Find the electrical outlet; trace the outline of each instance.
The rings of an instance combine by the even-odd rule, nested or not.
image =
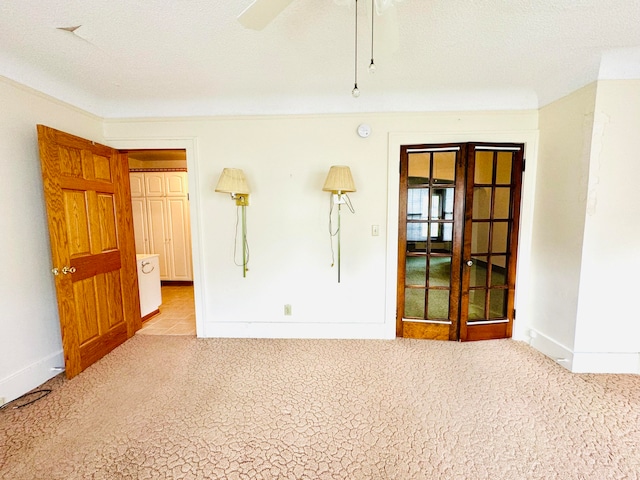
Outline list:
[[[292,308],[290,304],[285,304],[284,307],[284,315],[289,316],[293,315],[292,314]]]

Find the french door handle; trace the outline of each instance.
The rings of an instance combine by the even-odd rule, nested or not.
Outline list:
[[[68,274],[72,274],[76,272],[76,268],[74,267],[70,267],[64,266],[61,270],[61,271],[64,275]]]
[[[466,263],[466,265],[470,267],[473,266],[474,263],[473,260],[468,260]]]

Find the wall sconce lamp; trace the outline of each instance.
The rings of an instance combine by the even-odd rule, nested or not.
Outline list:
[[[246,233],[246,208],[249,204],[249,195],[250,191],[244,174],[241,169],[228,168],[224,168],[219,179],[215,189],[216,192],[229,193],[235,201],[237,206],[241,207],[242,219],[242,253],[243,257],[242,261],[243,273],[243,277],[246,277],[247,267],[248,263],[249,251]],[[236,241],[234,247],[234,262],[237,243],[237,223],[236,225]]]
[[[354,212],[353,206],[346,192],[356,192],[355,184],[349,166],[332,166],[330,169],[322,190],[327,191],[332,193],[330,200],[329,227],[331,237],[337,236],[337,249],[338,283],[340,283],[341,274],[340,269],[341,252],[340,249],[341,211],[341,205],[345,204],[353,214]],[[338,204],[338,223],[336,232],[332,232],[331,219],[334,204]],[[333,241],[332,243],[332,257],[333,255]]]

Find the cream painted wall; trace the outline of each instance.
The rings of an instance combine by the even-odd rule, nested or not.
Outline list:
[[[39,385],[57,373],[51,368],[63,366],[63,360],[54,283],[50,271],[52,267],[47,228],[36,132],[36,124],[40,123],[98,141],[102,141],[102,120],[1,77],[0,78],[0,176],[0,263],[4,272],[0,279],[0,298],[2,302],[0,320],[0,396],[8,401]]]
[[[193,148],[186,147],[192,193],[192,225],[199,248],[194,251],[198,327],[200,336],[393,338],[395,334],[395,294],[399,141],[414,143],[450,141],[523,141],[535,153],[537,111],[525,112],[484,112],[445,114],[384,114],[252,117],[104,121],[106,142],[117,148],[159,148],[158,140],[192,142]],[[350,165],[358,191],[350,195],[356,212],[342,211],[342,282],[338,285],[336,267],[332,268],[328,228],[329,194],[320,190],[330,166],[336,164]],[[228,196],[213,191],[223,167],[243,168],[251,188],[251,205],[247,208],[250,260],[248,276],[243,279],[241,268],[234,265],[233,250],[236,208]],[[372,126],[372,135],[364,140],[356,135],[356,126],[364,121]],[[530,205],[523,217],[526,224],[532,217],[533,174],[526,194]],[[527,245],[532,229],[524,227],[522,266],[529,263]],[[291,304],[293,316],[284,316],[284,304]],[[380,227],[380,236],[371,236],[372,224]]]
[[[598,82],[586,208],[586,217],[575,346],[576,352],[585,353],[635,354],[638,368],[636,373],[640,373],[640,314],[637,306],[638,286],[637,274],[640,270],[640,170],[637,141],[640,130],[640,80],[609,80]]]
[[[549,341],[552,345],[538,346],[553,357],[567,358],[569,363],[574,344],[581,265],[581,260],[594,109],[597,85],[593,83],[541,109],[539,121],[540,133],[540,145],[535,198],[534,237],[532,245],[532,256],[536,259],[532,266],[534,305],[533,303],[531,325],[536,335],[544,337],[533,342]]]
[[[640,320],[635,303],[637,284],[634,273],[640,266],[640,249],[638,240],[640,233],[640,189],[636,186],[640,171],[635,140],[640,130],[640,80],[606,80],[590,85],[540,110],[540,146],[534,227],[533,258],[534,297],[531,344],[574,372],[640,373]]]

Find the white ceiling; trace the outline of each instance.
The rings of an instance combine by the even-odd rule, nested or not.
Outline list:
[[[640,78],[640,0],[405,0],[396,4],[400,48],[393,54],[383,51],[383,39],[375,39],[377,74],[367,74],[372,30],[366,13],[371,1],[359,0],[359,99],[350,97],[354,81],[354,10],[329,0],[296,0],[262,31],[245,30],[236,19],[252,0],[2,0],[0,7],[0,74],[105,117],[241,114],[415,111],[537,108],[599,78]],[[56,28],[81,25],[74,34]]]

